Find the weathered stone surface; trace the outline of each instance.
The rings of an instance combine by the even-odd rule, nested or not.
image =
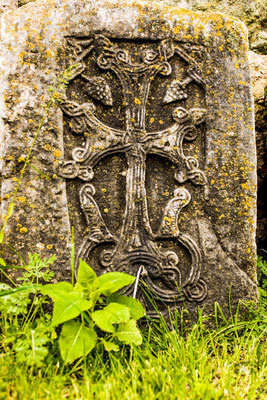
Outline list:
[[[205,306],[205,312],[210,313],[216,300],[227,310],[230,290],[233,304],[240,300],[257,299],[255,271],[255,224],[256,170],[255,141],[248,60],[246,30],[240,21],[218,14],[204,14],[141,2],[61,0],[35,2],[4,16],[1,33],[2,45],[1,75],[2,155],[2,215],[6,214],[16,176],[31,144],[49,96],[49,86],[66,66],[76,65],[63,102],[52,109],[36,141],[32,163],[52,179],[43,178],[32,168],[27,170],[19,192],[15,215],[8,222],[6,239],[23,254],[30,250],[46,255],[56,251],[58,259],[55,269],[58,280],[70,275],[71,225],[74,226],[76,255],[87,261],[100,273],[112,270],[125,271],[136,275],[141,267],[144,281],[159,298],[159,308],[164,312],[166,304],[173,308],[186,305],[192,313],[200,306]]]
[[[212,0],[214,1],[206,0],[158,0],[162,3],[174,6],[178,6],[188,8],[196,11],[219,12],[239,18],[243,22],[245,23],[248,29],[250,46],[251,49],[262,54],[266,54],[267,48],[267,5],[265,0],[244,0],[240,1],[232,0]]]
[[[16,0],[0,0],[0,15],[3,12],[10,10],[12,10],[16,9],[18,5],[18,1]]]
[[[258,166],[257,170],[258,182],[257,199],[258,197],[257,214],[257,227],[256,238],[257,244],[260,254],[265,255],[261,250],[267,248],[267,224],[265,187],[267,178],[266,157],[266,99],[263,94],[266,87],[267,74],[266,69],[267,39],[267,4],[265,0],[246,0],[242,1],[222,0],[216,0],[212,1],[206,0],[159,0],[163,3],[171,5],[176,5],[198,11],[208,11],[206,12],[217,11],[238,18],[245,23],[248,29],[249,37],[249,46],[253,51],[249,51],[249,59],[252,71],[252,81],[253,93],[255,104],[255,118],[257,146],[257,162]]]
[[[256,106],[255,113],[256,136],[257,140],[258,189],[257,193],[258,205],[256,240],[259,251],[267,248],[266,235],[267,228],[266,203],[264,188],[267,177],[266,160],[266,101],[262,96],[258,97],[259,92],[264,92],[266,85],[266,54],[267,47],[266,12],[266,0],[247,0],[243,1],[219,0],[215,0],[211,2],[207,0],[150,0],[151,2],[186,8],[193,10],[193,11],[220,12],[230,16],[236,17],[246,24],[249,32],[249,48],[255,50],[249,52],[250,56],[249,59],[252,69],[252,82],[253,94]],[[21,6],[37,0],[21,0],[17,3]],[[261,78],[258,77],[260,72]],[[257,71],[254,75],[253,71]]]
[[[266,200],[267,170],[267,131],[266,127],[267,117],[267,109],[266,104],[267,100],[266,96],[267,84],[267,55],[261,55],[254,53],[256,52],[249,51],[249,61],[251,68],[251,73],[253,84],[253,94],[255,106],[255,123],[256,131],[257,153],[257,167],[258,189],[257,220],[257,239],[258,251],[263,255],[262,249],[267,249],[267,213]]]

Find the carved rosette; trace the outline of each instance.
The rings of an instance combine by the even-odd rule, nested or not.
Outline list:
[[[87,260],[95,247],[102,243],[111,244],[110,249],[103,250],[98,261],[104,272],[117,270],[136,275],[142,268],[142,281],[162,302],[171,303],[187,300],[199,302],[205,298],[207,289],[204,281],[200,279],[201,265],[201,255],[197,244],[192,238],[180,231],[178,224],[179,216],[192,199],[190,193],[182,184],[188,181],[196,185],[206,185],[207,181],[204,172],[200,169],[197,159],[184,153],[184,142],[194,142],[198,134],[198,127],[205,119],[206,110],[202,108],[185,108],[176,103],[188,98],[187,87],[192,81],[203,86],[204,82],[197,64],[190,58],[184,50],[170,40],[161,41],[156,50],[148,47],[139,55],[139,61],[134,61],[130,53],[103,36],[98,35],[91,39],[69,39],[68,43],[77,53],[77,64],[72,80],[78,77],[83,79],[87,95],[107,107],[113,106],[112,91],[107,81],[101,76],[90,77],[86,75],[86,57],[94,52],[96,63],[100,69],[113,71],[119,80],[123,90],[126,113],[125,118],[126,126],[125,130],[116,129],[103,123],[95,114],[95,104],[91,101],[80,103],[69,98],[62,105],[62,111],[71,119],[70,130],[75,135],[81,135],[85,132],[89,132],[82,147],[73,148],[71,160],[63,161],[60,168],[60,175],[65,178],[78,178],[86,182],[81,188],[79,193],[80,205],[86,220],[87,229],[76,259],[81,258]],[[100,160],[108,155],[125,152],[127,163],[126,186],[126,204],[120,232],[116,238],[108,229],[102,217],[99,207],[94,199],[95,189],[90,182],[94,176],[94,168]],[[162,221],[157,232],[153,232],[149,221],[145,182],[146,176],[146,159],[148,154],[155,154],[170,160],[176,167],[174,174],[178,187],[174,190],[172,199],[167,202],[163,214]],[[173,121],[171,127],[158,131],[148,132],[145,127],[146,107],[151,83],[156,75],[168,76],[173,71],[170,62],[174,54],[190,65],[188,76],[183,80],[174,79],[167,89],[161,104],[175,103],[172,115]],[[179,258],[175,251],[161,249],[157,242],[162,239],[173,239],[190,254],[191,261],[187,268],[189,272],[185,279],[181,274]],[[127,293],[132,294],[133,288],[128,288]],[[98,135],[89,135],[96,131]]]

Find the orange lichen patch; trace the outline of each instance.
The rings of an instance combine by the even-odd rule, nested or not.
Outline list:
[[[28,231],[29,230],[25,227],[21,227],[23,228],[20,228],[20,233],[27,233]]]
[[[51,145],[47,144],[42,147],[47,151],[52,151],[52,149]]]
[[[61,158],[62,152],[59,150],[54,150],[53,153],[54,156],[59,158],[60,156]]]
[[[18,201],[22,203],[25,203],[27,201],[26,198],[27,197],[21,196],[19,198],[18,196]]]

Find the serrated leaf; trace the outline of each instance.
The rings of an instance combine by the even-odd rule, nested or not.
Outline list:
[[[76,291],[80,293],[84,293],[84,288],[81,284],[77,283],[76,283],[74,287],[74,291]]]
[[[56,297],[61,296],[62,292],[66,292],[68,293],[73,291],[73,287],[70,283],[66,282],[57,282],[59,283],[52,284],[48,284],[41,287],[40,291],[43,295],[47,295],[51,297],[53,299]]]
[[[59,346],[62,359],[66,362],[70,363],[74,361],[78,358],[83,357],[90,353],[93,348],[94,348],[97,341],[97,335],[93,328],[89,328],[85,326],[81,322],[77,321],[67,321],[63,326],[62,330],[60,334],[59,342]]]
[[[68,293],[64,293],[53,300],[54,302],[53,315],[51,324],[54,326],[58,325],[64,322],[75,318],[81,314],[81,312],[88,310],[93,306],[92,301],[85,300],[79,292],[72,292]]]
[[[96,282],[97,276],[93,269],[85,262],[81,259],[80,258],[77,279],[77,283],[82,286],[85,292],[89,293],[94,290],[96,289]]]
[[[102,275],[97,278],[97,285],[99,289],[100,292],[107,296],[121,289],[122,288],[131,284],[135,281],[136,277],[124,273],[118,272],[109,272],[107,273]]]
[[[107,304],[112,303],[116,303],[124,305],[130,310],[131,317],[135,320],[137,320],[141,318],[145,315],[145,310],[140,302],[136,299],[132,297],[125,296],[121,294],[117,293],[113,293],[107,300]]]
[[[117,324],[128,321],[130,318],[130,313],[129,308],[125,306],[117,303],[110,303],[109,305],[101,310],[96,311],[92,313],[92,318],[93,320],[99,328],[106,332],[110,332],[114,333],[115,329],[114,324]]]
[[[117,338],[122,342],[129,344],[141,345],[142,341],[142,337],[141,333],[136,324],[135,320],[131,319],[125,323],[119,325],[118,330],[117,328],[116,334]]]
[[[109,342],[103,339],[101,339],[102,342],[104,346],[106,351],[110,352],[111,351],[119,351],[119,346],[113,342]]]
[[[56,284],[46,285],[40,290],[42,294],[47,295],[51,297],[54,303],[52,322],[51,321],[52,326],[55,326],[74,318],[75,318],[81,314],[81,312],[85,311],[91,308],[93,304],[92,301],[89,301],[83,298],[83,294],[73,289],[72,285],[66,282],[60,282]]]

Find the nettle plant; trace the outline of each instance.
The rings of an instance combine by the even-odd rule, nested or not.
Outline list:
[[[65,362],[72,362],[77,358],[86,356],[96,346],[98,342],[102,343],[107,351],[119,351],[119,344],[138,345],[142,344],[142,337],[137,325],[136,321],[144,316],[145,312],[143,307],[139,301],[133,297],[125,296],[116,292],[126,286],[133,284],[136,278],[128,274],[117,272],[109,272],[98,277],[91,267],[86,263],[80,259],[79,267],[77,275],[77,281],[75,285],[65,282],[61,282],[54,284],[49,284],[40,289],[41,294],[50,296],[54,302],[54,306],[51,326],[55,327],[63,323],[59,338],[59,345],[61,356]]]
[[[22,283],[13,288],[5,284],[0,284],[0,328],[2,339],[0,345],[6,354],[14,354],[18,362],[33,367],[41,367],[45,360],[49,355],[49,349],[58,341],[61,357],[65,363],[71,363],[77,359],[86,356],[98,345],[103,346],[106,351],[118,351],[123,344],[132,345],[140,345],[142,341],[142,336],[136,321],[145,315],[145,310],[137,299],[115,292],[134,283],[136,278],[128,274],[117,272],[110,272],[98,277],[88,264],[80,259],[76,284],[65,282],[39,284],[40,280],[48,282],[52,279],[53,273],[48,269],[54,261],[56,256],[43,260],[36,254],[29,253],[29,263],[20,279]],[[43,305],[48,303],[48,296],[53,300],[53,311],[52,316],[44,311]],[[60,332],[58,337],[55,329],[60,326]]]

